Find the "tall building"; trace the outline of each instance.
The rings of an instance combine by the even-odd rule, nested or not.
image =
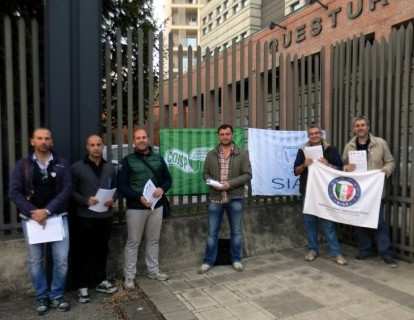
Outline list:
[[[196,48],[199,43],[199,25],[200,27],[199,19],[202,0],[166,0],[165,3],[164,15],[165,21],[165,28],[164,47],[166,51],[168,48],[168,40],[170,32],[172,33],[173,45],[173,69],[174,73],[178,72],[178,48],[180,44],[183,46],[184,52],[183,68],[184,72],[187,71],[188,64],[186,56],[188,46]],[[168,70],[168,62],[166,62],[165,70]]]
[[[310,0],[285,0],[285,15],[286,15],[290,14],[299,9],[303,7]]]
[[[211,49],[219,48],[220,50],[231,45],[234,39],[237,42],[261,30],[272,22],[279,22],[285,16],[285,0],[204,0],[204,5],[201,10],[200,27],[200,45],[204,48],[208,47]]]

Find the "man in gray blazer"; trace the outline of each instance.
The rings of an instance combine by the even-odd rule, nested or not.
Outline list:
[[[96,291],[98,292],[111,294],[117,291],[116,287],[108,281],[106,273],[106,265],[108,253],[108,245],[112,223],[112,211],[113,199],[108,201],[104,204],[107,210],[103,212],[96,212],[89,209],[89,207],[98,203],[98,199],[95,196],[99,188],[108,189],[113,189],[116,185],[116,174],[114,166],[103,159],[103,142],[101,137],[97,135],[92,135],[87,138],[86,144],[87,156],[83,159],[73,164],[72,168],[73,190],[72,196],[76,207],[76,212],[74,228],[76,229],[75,252],[74,256],[75,274],[76,283],[79,289],[78,296],[80,303],[86,303],[90,301],[88,288],[96,286]]]

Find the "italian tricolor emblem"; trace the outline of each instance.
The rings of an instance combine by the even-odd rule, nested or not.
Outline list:
[[[335,187],[335,194],[339,201],[348,201],[351,199],[354,192],[354,189],[352,185],[350,184],[343,184],[337,183]]]

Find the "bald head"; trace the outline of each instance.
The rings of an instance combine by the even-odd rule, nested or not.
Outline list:
[[[135,150],[139,152],[145,152],[148,148],[148,136],[146,130],[142,128],[138,128],[134,130],[134,140]]]
[[[102,138],[98,135],[97,134],[93,134],[89,136],[88,137],[86,141],[86,147],[88,154],[88,155],[91,159],[98,160],[102,159],[103,151],[104,146]]]

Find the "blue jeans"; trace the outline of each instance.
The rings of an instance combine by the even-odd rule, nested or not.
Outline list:
[[[52,300],[63,297],[65,286],[68,267],[69,236],[67,216],[62,217],[64,226],[65,238],[61,241],[38,244],[29,244],[27,240],[26,225],[25,221],[22,222],[23,229],[28,249],[28,264],[33,286],[36,292],[36,299],[41,299],[48,298]],[[50,290],[49,289],[45,267],[45,259],[46,245],[51,245],[53,266]]]
[[[334,222],[317,217],[313,215],[308,214],[304,214],[304,220],[305,230],[307,235],[308,245],[309,250],[313,250],[319,254],[318,233],[318,222],[323,230],[329,249],[329,255],[335,257],[341,254],[341,250],[336,234],[336,227]]]
[[[360,256],[370,256],[373,252],[373,238],[376,238],[378,254],[381,256],[392,256],[391,243],[389,233],[389,227],[385,220],[384,209],[383,203],[381,205],[379,215],[378,227],[376,230],[367,228],[357,227],[355,228],[355,232],[358,243],[359,253]]]
[[[215,264],[218,248],[218,239],[223,216],[224,210],[226,211],[230,227],[231,241],[230,239],[231,258],[232,262],[241,262],[242,238],[242,232],[241,225],[242,221],[243,203],[243,199],[238,199],[236,200],[232,200],[228,203],[223,204],[215,203],[210,203],[208,206],[208,238],[205,252],[204,263],[208,264],[211,266]]]

